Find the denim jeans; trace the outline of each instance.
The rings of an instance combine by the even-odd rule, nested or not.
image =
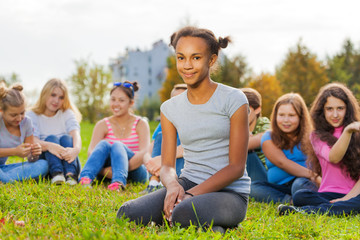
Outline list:
[[[6,165],[0,165],[0,182],[5,183],[7,183],[15,181],[20,181],[28,179],[37,179],[37,178],[46,176],[48,172],[48,163],[46,160],[40,159],[38,161],[32,162],[17,163]]]
[[[70,173],[77,177],[79,175],[81,166],[78,156],[72,163],[68,163],[67,161],[60,159],[59,158],[48,151],[47,151],[40,156],[44,158],[48,161],[49,165],[49,172],[52,177],[53,177],[55,173],[61,172],[65,175],[69,173]],[[68,147],[73,147],[73,140],[71,136],[69,135],[64,135],[60,137],[60,138],[54,135],[49,135],[45,140],[45,141],[55,143],[65,148]]]
[[[251,190],[250,197],[253,197],[257,201],[271,203],[269,202],[278,203],[286,203],[291,201],[294,194],[298,191],[302,189],[308,189],[313,191],[317,191],[316,185],[308,179],[299,177],[287,183],[281,185],[267,182],[268,181],[254,181],[251,185]]]
[[[176,205],[173,210],[172,217],[173,224],[178,223],[183,227],[187,227],[191,224],[195,225],[208,226],[213,222],[213,226],[221,226],[227,228],[236,227],[245,218],[248,204],[248,195],[231,191],[222,190],[220,191],[207,193],[189,198]],[[146,225],[152,221],[159,225],[163,224],[164,216],[163,210],[164,206],[164,201],[166,194],[166,187],[145,195],[141,197],[124,203],[117,212],[117,218],[125,217],[138,224],[142,224]],[[180,177],[178,181],[185,191],[186,191],[198,185],[185,178]]]
[[[248,152],[247,160],[246,164],[246,168],[248,175],[251,179],[252,183],[254,181],[267,181],[267,171],[258,156],[256,152]]]
[[[106,167],[111,166],[112,170],[112,183],[117,182],[121,182],[125,186],[127,182],[127,179],[137,182],[145,183],[147,181],[148,175],[145,167],[142,165],[138,168],[132,171],[128,171],[129,166],[128,161],[135,155],[126,145],[121,142],[116,142],[111,144],[104,139],[97,144],[85,165],[80,175],[80,178],[87,177],[94,180],[102,169]]]
[[[162,136],[162,132],[159,132],[156,136],[154,140],[154,145],[153,150],[151,156],[153,157],[160,156],[161,154]],[[177,176],[180,176],[182,170],[184,166],[184,158],[177,158],[176,161],[176,170]],[[179,138],[177,138],[177,146],[181,145]]]
[[[295,206],[299,206],[303,210],[308,213],[316,213],[334,215],[341,215],[346,214],[344,215],[355,214],[360,213],[360,195],[346,201],[341,201],[333,203],[330,203],[330,200],[336,199],[345,196],[345,194],[330,192],[316,192],[308,190],[299,190],[294,194],[293,198],[293,202]]]

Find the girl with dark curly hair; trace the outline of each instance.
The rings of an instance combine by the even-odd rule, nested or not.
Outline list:
[[[314,126],[314,130],[310,136],[310,140],[313,150],[309,155],[308,164],[316,173],[322,176],[322,181],[318,192],[303,190],[296,192],[293,198],[295,206],[301,206],[300,209],[289,206],[279,206],[280,213],[285,213],[291,211],[304,211],[308,213],[328,213],[331,215],[338,215],[356,213],[360,212],[360,183],[359,179],[360,171],[360,115],[359,106],[352,92],[344,85],[337,83],[331,83],[323,87],[314,101],[310,112]]]

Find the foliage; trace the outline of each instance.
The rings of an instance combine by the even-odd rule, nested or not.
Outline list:
[[[79,185],[73,187],[65,186],[54,186],[47,180],[38,182],[28,181],[22,183],[6,184],[0,184],[0,239],[137,239],[262,239],[358,239],[360,215],[348,217],[331,217],[327,216],[296,214],[280,217],[276,210],[276,205],[272,204],[258,203],[250,199],[246,219],[236,228],[230,229],[223,235],[207,230],[196,229],[194,226],[184,229],[175,226],[171,228],[167,225],[157,226],[137,226],[133,223],[123,220],[116,220],[116,212],[122,203],[141,196],[139,192],[144,189],[145,185],[129,183],[123,193],[107,191],[106,184],[97,184],[91,189],[83,188]],[[86,122],[81,122],[81,136],[84,144],[80,154],[81,165],[85,165],[87,148],[94,125]],[[26,223],[23,227],[15,225],[14,220],[22,220]],[[156,126],[157,122],[151,122],[152,132]]]
[[[19,79],[19,75],[14,72],[8,77],[1,75],[0,76],[0,82],[3,82],[7,85],[5,86],[10,86],[15,83],[20,83],[22,82],[20,78]]]
[[[278,67],[276,72],[276,76],[280,83],[282,87],[284,93],[291,92],[295,92],[300,94],[304,99],[307,104],[310,105],[319,91],[319,89],[329,81],[326,73],[326,69],[320,61],[318,61],[316,55],[312,54],[306,46],[302,44],[300,40],[294,49],[290,49],[283,63]]]
[[[76,68],[76,72],[68,79],[71,83],[73,96],[74,96],[76,104],[82,114],[84,119],[89,121],[93,123],[108,114],[108,106],[106,103],[106,98],[109,93],[110,88],[110,84],[112,80],[111,72],[104,69],[104,66],[96,64],[91,64],[86,60],[82,59],[75,62]]]
[[[248,76],[251,71],[248,67],[244,56],[240,55],[235,56],[231,59],[224,55],[220,55],[219,63],[218,68],[213,72],[211,76],[214,81],[222,83],[226,85],[231,86],[237,88],[244,87],[250,79]]]
[[[263,73],[259,75],[254,77],[253,77],[251,81],[249,82],[247,87],[253,88],[255,89],[261,94],[262,98],[262,115],[268,117],[270,117],[270,115],[272,111],[273,106],[276,101],[282,94],[282,90],[278,80],[277,79],[275,75],[272,75],[268,73]]]
[[[137,110],[137,114],[138,114],[141,116],[147,117],[148,119],[152,121],[153,120],[160,115],[160,106],[161,104],[157,96],[153,96],[152,98],[145,97],[145,98],[141,106],[139,106]]]
[[[162,87],[159,91],[159,94],[161,102],[163,102],[170,98],[170,95],[173,88],[175,84],[183,83],[182,79],[178,73],[176,65],[176,59],[175,55],[172,55],[167,58],[167,75],[165,80],[163,83]]]
[[[341,82],[345,84],[354,92],[355,95],[359,100],[360,96],[360,49],[355,49],[354,45],[350,39],[345,39],[344,43],[340,52],[332,57],[333,58],[328,57],[327,65],[327,73],[329,78],[331,82]]]

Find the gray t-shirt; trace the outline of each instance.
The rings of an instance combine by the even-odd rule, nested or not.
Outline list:
[[[18,146],[24,142],[25,138],[33,135],[33,130],[31,121],[28,117],[24,116],[26,117],[20,122],[20,130],[21,136],[19,137],[12,134],[8,131],[3,120],[2,116],[0,114],[0,148],[13,148]],[[9,157],[1,157],[0,160],[0,165],[4,165]]]
[[[168,100],[161,105],[161,111],[170,122],[174,125],[178,132],[180,140],[184,149],[184,154],[185,164],[180,176],[186,178],[198,184],[204,181],[229,164],[229,148],[230,126],[230,118],[241,105],[249,103],[242,91],[222,84],[218,84],[217,88],[209,100],[205,104],[195,105],[190,103],[187,97],[187,91],[179,95]],[[245,169],[244,175],[225,188],[236,192],[250,194],[250,180]]]

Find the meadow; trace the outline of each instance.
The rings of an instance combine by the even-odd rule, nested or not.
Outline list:
[[[235,229],[228,230],[225,234],[215,233],[210,230],[197,229],[193,227],[182,229],[177,226],[171,228],[167,225],[159,226],[137,226],[133,223],[116,219],[116,212],[123,202],[136,198],[141,195],[140,192],[147,186],[142,184],[129,184],[124,192],[112,192],[107,190],[106,185],[101,183],[96,185],[91,189],[78,186],[52,186],[48,180],[43,180],[38,183],[31,181],[4,185],[0,183],[0,239],[223,239],[354,239],[359,239],[360,216],[340,217],[334,217],[315,215],[294,214],[287,216],[279,216],[276,209],[277,205],[260,203],[250,200],[246,219]],[[81,130],[83,145],[80,157],[83,167],[87,157],[87,150],[91,137],[93,125],[88,123],[82,123]],[[24,226],[17,225],[14,221],[24,221]],[[22,161],[18,158],[11,158],[9,162]],[[158,123],[151,122],[151,132]]]

